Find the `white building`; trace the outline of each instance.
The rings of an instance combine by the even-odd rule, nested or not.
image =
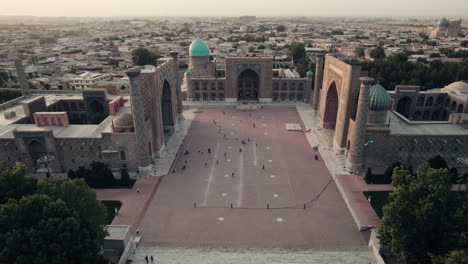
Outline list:
[[[111,74],[107,74],[88,72],[84,72],[86,73],[81,74],[74,78],[70,80],[70,86],[72,90],[79,89],[91,88],[93,85],[106,80],[111,80],[112,78]]]

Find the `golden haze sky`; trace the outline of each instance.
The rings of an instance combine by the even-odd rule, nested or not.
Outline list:
[[[327,16],[333,15],[340,16],[413,16],[417,17],[428,16],[443,17],[468,17],[468,0],[234,0],[230,1],[222,0],[98,0],[1,0],[0,16],[11,15],[46,16],[141,16],[162,15],[223,16],[256,15],[260,16],[277,15],[286,16],[290,15]]]

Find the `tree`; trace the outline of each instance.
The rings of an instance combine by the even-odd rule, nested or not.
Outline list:
[[[37,193],[46,195],[54,199],[59,199],[65,202],[70,209],[77,213],[81,221],[83,221],[90,225],[93,224],[93,228],[100,227],[101,225],[105,225],[107,217],[107,213],[102,202],[96,200],[96,194],[86,183],[83,179],[67,180],[59,178],[50,178],[50,179],[39,181],[37,185]]]
[[[387,181],[387,178],[390,184],[392,177],[394,169],[403,165],[401,162],[393,162],[389,167],[388,166],[384,172],[383,176]]]
[[[364,49],[361,47],[357,47],[355,50],[355,55],[358,57],[364,57],[365,55]]]
[[[69,179],[73,179],[77,178],[75,172],[73,170],[69,169],[67,174],[68,178]]]
[[[30,194],[34,192],[36,188],[36,180],[26,175],[27,168],[24,164],[20,163],[16,163],[13,168],[6,166],[4,162],[0,162],[0,204],[4,203],[10,199],[18,199],[26,195]]]
[[[378,237],[382,246],[391,249],[400,259],[404,263],[430,263],[430,254],[439,255],[445,254],[452,250],[462,248],[467,245],[466,232],[466,211],[467,204],[466,195],[462,196],[453,195],[450,190],[451,186],[449,173],[447,169],[434,169],[430,167],[428,162],[419,167],[416,175],[412,175],[409,171],[402,166],[395,168],[392,178],[392,183],[396,188],[390,195],[388,204],[383,207],[383,215],[380,225]],[[461,218],[457,215],[465,215]]]
[[[141,66],[146,65],[156,65],[157,58],[158,59],[162,57],[159,54],[152,52],[145,48],[138,48],[132,51],[132,59],[134,64],[137,65]]]
[[[338,29],[336,30],[332,30],[331,35],[343,35],[344,34],[343,30]]]
[[[306,54],[305,47],[304,43],[296,41],[293,41],[290,46],[289,49],[293,58],[294,63],[298,63],[302,58],[306,57]]]
[[[306,57],[302,57],[297,64],[296,70],[300,75],[302,77],[306,77],[306,73],[310,70],[310,66],[307,58]]]
[[[468,264],[468,255],[466,251],[464,250],[454,250],[444,256],[437,256],[431,255],[431,260],[433,264]]]
[[[276,28],[277,33],[278,32],[282,32],[286,31],[286,26],[282,25],[278,25]]]
[[[103,204],[96,200],[96,195],[83,180],[69,180],[53,178],[44,179],[38,182],[26,176],[26,168],[24,164],[18,163],[11,169],[0,162],[0,193],[1,197],[0,206],[0,263],[37,263],[41,264],[52,263],[95,263],[99,264],[104,262],[103,258],[98,254],[99,249],[106,234],[104,227],[106,221],[107,213]],[[4,192],[11,188],[10,192]]]
[[[252,46],[251,48],[250,46],[248,51],[251,53],[255,51],[255,47]]]
[[[0,70],[0,88],[2,88],[6,86],[7,82],[9,79],[8,73],[2,70]]]
[[[91,169],[87,172],[85,173],[85,177],[86,183],[88,183],[90,187],[97,188],[102,188],[111,186],[115,185],[116,181],[111,170],[109,169],[107,164],[101,162],[97,162],[93,161],[90,165]]]
[[[463,40],[460,44],[461,47],[468,47],[468,40]]]
[[[428,162],[431,168],[438,169],[443,168],[447,169],[449,168],[444,158],[443,158],[439,155],[436,156],[428,160]]]
[[[386,56],[385,52],[383,48],[379,46],[371,50],[370,53],[371,58],[373,58],[379,60],[384,59]]]

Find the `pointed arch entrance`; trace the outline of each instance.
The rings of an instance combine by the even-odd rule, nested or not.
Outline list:
[[[325,111],[323,123],[323,127],[325,128],[329,128],[334,129],[336,125],[338,110],[339,104],[338,95],[338,91],[335,82],[332,82],[327,92],[325,106]]]
[[[243,71],[239,74],[237,78],[237,82],[238,100],[241,101],[257,101],[259,97],[260,78],[258,74],[252,69],[248,68]]]
[[[169,138],[172,133],[173,125],[174,127],[173,112],[172,97],[170,83],[166,80],[165,79],[163,86],[163,88],[161,98],[161,111],[164,130],[164,137],[166,141]]]
[[[28,147],[28,151],[32,161],[35,169],[34,170],[35,172],[46,169],[45,164],[41,163],[38,162],[39,159],[45,157],[48,153],[43,143],[39,141],[34,139],[29,142],[27,146]]]

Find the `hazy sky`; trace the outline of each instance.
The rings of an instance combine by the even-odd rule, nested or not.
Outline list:
[[[0,15],[64,16],[110,16],[165,15],[190,15],[194,16],[211,15],[215,16],[232,15],[256,15],[260,16],[275,15],[281,15],[286,16],[290,15],[327,16],[331,15],[362,16],[407,16],[466,17],[468,12],[468,0],[232,0],[228,1],[223,0],[123,0],[1,0]]]

